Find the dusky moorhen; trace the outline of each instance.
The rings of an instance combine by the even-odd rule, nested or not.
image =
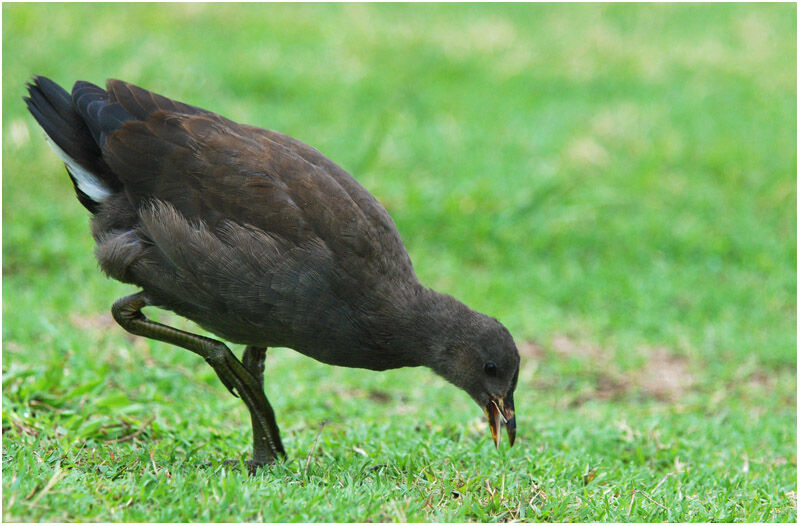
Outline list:
[[[37,76],[28,86],[27,107],[47,135],[47,141],[66,166],[80,202],[93,214],[91,225],[99,265],[111,278],[140,287],[142,291],[114,302],[112,316],[126,331],[189,349],[207,360],[231,394],[241,396],[251,415],[255,443],[251,469],[285,455],[272,409],[263,391],[263,372],[267,346],[286,346],[327,364],[381,370],[410,366],[426,366],[465,391],[484,409],[495,444],[499,443],[499,427],[504,424],[512,446],[516,430],[513,395],[518,379],[519,355],[511,335],[501,323],[419,283],[393,220],[379,202],[343,169],[311,147],[284,134],[234,122],[212,112],[175,101],[119,80],[107,80],[106,90],[85,81],[75,82],[71,95],[47,77]],[[224,343],[151,321],[141,311],[147,305],[168,309],[193,321],[223,339],[247,346],[240,362]]]

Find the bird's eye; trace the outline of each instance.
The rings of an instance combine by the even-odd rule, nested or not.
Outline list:
[[[497,368],[494,362],[487,362],[484,366],[484,370],[487,375],[491,376],[495,376],[497,372]]]

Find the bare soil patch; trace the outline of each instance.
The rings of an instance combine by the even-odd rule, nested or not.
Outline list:
[[[648,359],[644,366],[633,379],[635,384],[648,394],[660,400],[669,401],[676,401],[694,387],[695,379],[689,369],[689,364],[687,359],[664,347],[657,347],[648,351]]]
[[[613,351],[589,341],[564,334],[556,334],[546,347],[535,342],[524,342],[519,346],[522,356],[540,361],[553,360],[577,360],[581,365],[581,372],[574,378],[565,380],[584,385],[589,378],[589,388],[581,388],[567,405],[578,406],[590,400],[609,400],[620,399],[632,396],[642,396],[668,402],[676,402],[695,387],[695,376],[691,373],[689,360],[666,347],[639,348],[637,352],[645,357],[644,365],[636,369],[623,372],[615,363]],[[536,386],[546,388],[548,383],[544,378]]]

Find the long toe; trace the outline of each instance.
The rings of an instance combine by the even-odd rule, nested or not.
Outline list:
[[[250,459],[245,462],[248,468],[248,472],[251,476],[256,475],[259,470],[269,465],[269,464],[274,463],[274,459],[270,462],[257,461],[253,459]]]
[[[237,378],[229,366],[225,362],[221,363],[213,359],[207,358],[206,361],[214,370],[220,380],[230,393],[235,397],[240,398],[240,396],[236,391]]]
[[[244,464],[249,474],[254,476],[261,469],[266,467],[274,463],[274,460],[270,461],[257,461],[253,459],[244,460]],[[232,469],[237,469],[242,463],[241,459],[226,459],[221,463],[226,467]],[[213,464],[209,462],[206,464],[210,466]]]

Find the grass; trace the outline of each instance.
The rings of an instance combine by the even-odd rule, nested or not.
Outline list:
[[[796,267],[796,5],[117,5],[3,4],[3,521],[796,521]],[[245,407],[223,390],[209,367],[181,349],[128,336],[109,319],[109,306],[133,288],[103,278],[93,258],[87,213],[74,198],[69,180],[21,102],[26,79],[42,73],[67,86],[78,79],[121,78],[247,123],[283,131],[310,143],[346,168],[383,202],[397,223],[421,280],[508,324],[524,356],[518,392],[518,444],[495,451],[477,405],[426,370],[408,369],[380,373],[328,367],[281,348],[268,354],[268,389],[290,458],[253,478],[222,460],[247,457],[250,431]],[[182,327],[194,326],[167,313],[153,314]]]

